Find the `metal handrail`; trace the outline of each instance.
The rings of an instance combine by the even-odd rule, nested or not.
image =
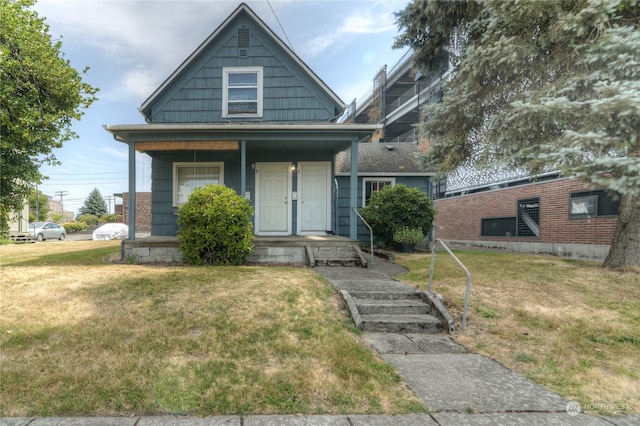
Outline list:
[[[373,231],[371,227],[361,215],[354,206],[352,209],[356,214],[369,230],[370,236],[370,244],[371,262],[372,267],[374,263],[374,259],[373,238]]]
[[[462,330],[464,331],[466,328],[466,324],[468,307],[470,295],[471,279],[471,275],[469,271],[448,247],[443,241],[439,239],[435,239],[433,244],[431,260],[430,273],[428,285],[428,291],[431,292],[433,277],[435,261],[436,247],[436,243],[440,243],[445,249],[453,258],[463,270],[467,277],[467,281],[464,304],[462,323]]]

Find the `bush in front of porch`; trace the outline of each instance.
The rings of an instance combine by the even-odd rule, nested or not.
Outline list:
[[[410,188],[403,184],[398,184],[392,187],[388,186],[373,193],[366,206],[361,211],[363,217],[371,226],[377,239],[383,243],[389,244],[393,242],[394,233],[402,228],[421,229],[426,235],[431,230],[435,213],[435,209],[430,198],[418,188]]]
[[[209,184],[194,190],[187,202],[178,209],[178,221],[179,229],[177,235],[184,262],[196,265],[208,264],[217,265],[242,265],[254,247],[254,238],[251,220],[253,209],[248,200],[240,196],[232,189],[219,185]]]

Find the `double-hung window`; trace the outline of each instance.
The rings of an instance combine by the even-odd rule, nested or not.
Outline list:
[[[177,162],[173,164],[173,205],[177,207],[185,203],[191,194],[197,188],[209,184],[223,184],[224,172],[223,163],[213,162]]]
[[[372,194],[383,189],[384,187],[389,186],[393,187],[395,184],[395,178],[363,178],[363,208],[367,205]]]
[[[236,117],[262,117],[263,67],[225,67],[223,70],[223,117],[229,118]]]

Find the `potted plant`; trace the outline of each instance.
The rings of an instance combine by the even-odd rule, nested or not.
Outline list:
[[[396,230],[393,235],[393,241],[400,245],[400,252],[405,253],[411,253],[415,251],[415,245],[423,241],[425,237],[423,233],[422,228],[417,228],[401,227]]]

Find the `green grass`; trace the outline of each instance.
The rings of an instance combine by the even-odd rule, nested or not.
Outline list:
[[[471,299],[466,332],[457,334],[454,338],[471,350],[487,355],[568,399],[580,402],[583,406],[600,407],[614,406],[623,412],[640,413],[640,290],[640,270],[619,271],[604,269],[594,262],[497,252],[458,250],[454,251],[472,275]],[[446,252],[437,252],[432,291],[443,294],[448,307],[457,319],[461,319],[467,277]],[[425,289],[429,278],[430,254],[397,255],[398,262],[408,267],[411,272],[398,278]]]
[[[397,372],[362,344],[332,287],[309,269],[250,267],[190,267],[148,266],[106,263],[103,258],[119,254],[119,242],[65,242],[0,247],[2,274],[2,297],[0,301],[0,416],[148,415],[169,413],[201,416],[225,414],[322,413],[401,413],[424,412],[423,406],[406,388]]]

